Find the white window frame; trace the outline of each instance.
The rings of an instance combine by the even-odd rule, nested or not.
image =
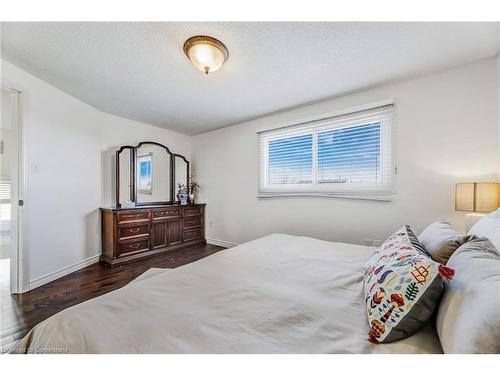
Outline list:
[[[258,197],[303,196],[319,196],[366,199],[390,201],[394,192],[395,172],[395,164],[392,143],[394,128],[394,103],[386,105],[307,122],[302,124],[283,127],[273,130],[267,130],[259,133],[259,180]],[[375,122],[380,123],[380,164],[379,172],[385,176],[379,184],[330,184],[317,182],[317,165],[318,153],[317,146],[318,134],[325,131],[363,125]],[[312,167],[312,184],[268,184],[268,153],[270,141],[308,134],[312,134],[313,138],[312,150],[313,154]]]

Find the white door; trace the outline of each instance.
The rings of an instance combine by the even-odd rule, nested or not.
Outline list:
[[[1,93],[0,136],[0,289],[4,290],[9,288],[12,294],[22,292],[22,283],[21,278],[22,274],[19,269],[22,262],[20,256],[20,221],[21,215],[19,203],[20,171],[20,146],[19,93],[12,89],[2,86]]]

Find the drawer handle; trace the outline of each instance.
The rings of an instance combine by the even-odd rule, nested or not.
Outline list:
[[[126,218],[130,218],[132,219],[135,218],[139,218],[143,216],[140,214],[132,214],[128,215],[124,215],[125,220]]]
[[[129,245],[130,248],[137,248],[141,245],[138,243],[136,244]]]
[[[158,211],[160,212],[155,212],[156,217],[157,216],[168,215],[177,215],[180,213],[177,211]]]
[[[140,231],[140,228],[132,228],[134,229],[130,229],[130,232],[136,233]]]

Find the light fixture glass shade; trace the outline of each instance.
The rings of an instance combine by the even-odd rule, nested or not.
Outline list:
[[[196,36],[187,40],[184,45],[184,51],[187,56],[195,67],[207,74],[214,72],[220,69],[227,59],[228,57],[228,51],[224,44],[217,39],[207,36]]]
[[[480,212],[488,213],[496,210],[500,205],[500,183],[491,183],[480,182],[476,183],[460,183],[456,185],[455,202],[455,210],[459,211]]]

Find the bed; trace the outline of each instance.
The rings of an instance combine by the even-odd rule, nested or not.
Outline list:
[[[368,326],[363,291],[363,269],[373,251],[372,247],[325,241],[304,237],[281,234],[274,234],[222,251],[196,262],[174,269],[151,269],[125,287],[67,309],[51,317],[33,328],[15,348],[15,352],[109,353],[443,353],[435,328],[430,322],[410,338],[387,344],[374,344],[367,341]]]

